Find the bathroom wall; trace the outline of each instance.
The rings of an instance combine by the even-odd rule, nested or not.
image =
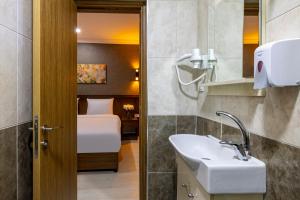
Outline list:
[[[192,49],[197,47],[199,38],[198,26],[199,12],[197,12],[198,6],[198,0],[149,0],[147,3],[148,14],[147,39],[148,78],[148,115],[187,115],[196,114],[196,109],[197,105],[195,100],[198,94],[193,87],[179,87],[177,80],[175,69],[175,60],[186,53],[190,53]],[[191,73],[182,70],[184,80],[187,80],[191,77]]]
[[[299,87],[287,87],[283,88],[271,88],[267,89],[266,97],[243,97],[221,96],[207,96],[203,93],[198,100],[198,115],[216,121],[221,121],[215,114],[215,110],[223,110],[232,112],[241,118],[246,124],[249,130],[252,132],[265,137],[300,148],[300,127],[299,123],[300,111],[300,104]],[[267,29],[266,38],[268,42],[281,39],[297,37],[300,37],[300,21],[295,19],[300,17],[300,0],[291,2],[286,0],[285,1],[269,0],[267,2],[267,12],[266,27]],[[223,121],[228,124],[230,122]]]
[[[169,115],[167,116],[149,116],[148,121],[148,188],[148,200],[175,200],[176,196],[177,170],[175,158],[175,153],[168,140],[169,136],[175,134],[182,134],[186,133],[195,134],[197,130],[202,127],[197,128],[197,116],[183,116]]]
[[[190,53],[192,49],[197,47],[201,37],[205,38],[208,33],[202,32],[199,36],[198,25],[200,22],[200,14],[198,11],[201,7],[198,0],[147,0],[148,21],[147,32],[147,54],[148,63],[147,68],[148,72],[147,76],[148,92],[148,172],[148,200],[174,200],[176,195],[176,171],[175,154],[168,141],[168,137],[179,132],[181,128],[190,128],[194,130],[187,122],[195,123],[195,116],[197,112],[197,104],[196,100],[198,95],[195,86],[179,87],[175,70],[175,60],[186,53]],[[182,75],[184,80],[189,80],[194,74],[181,69]],[[205,26],[206,21],[202,20],[202,26]],[[181,124],[182,118],[186,119]]]
[[[139,45],[131,45],[107,44],[85,43],[79,43],[77,47],[77,64],[107,64],[107,84],[78,84],[78,94],[81,95],[139,95],[139,90],[138,83],[135,79],[135,68],[139,68]]]
[[[300,125],[299,121],[300,115],[300,102],[299,87],[288,87],[284,88],[271,88],[266,90],[266,97],[246,97],[224,96],[206,96],[206,93],[200,95],[198,101],[198,115],[202,118],[211,122],[203,127],[208,126],[208,130],[203,134],[213,134],[220,130],[221,122],[232,127],[236,126],[225,119],[218,118],[214,113],[218,110],[223,110],[234,114],[241,119],[252,134],[253,155],[263,160],[267,165],[268,175],[266,200],[281,199],[285,199],[296,200],[299,196],[300,189],[298,185],[300,178],[298,175],[300,164]],[[300,18],[300,0],[291,1],[285,0],[267,0],[266,39],[269,42],[277,40],[296,37],[300,37],[300,20],[294,20]],[[240,137],[239,133],[232,131],[236,137]],[[220,131],[217,135],[220,137]]]
[[[0,119],[0,189],[1,199],[10,200],[18,199],[23,200],[32,199],[32,157],[29,145],[31,138],[31,134],[28,130],[28,127],[31,126],[32,100],[32,33],[32,4],[31,0],[0,0],[0,45],[0,91],[1,95],[0,102],[0,108],[1,112]]]
[[[299,184],[300,176],[298,172],[300,165],[300,149],[292,146],[281,143],[277,141],[273,140],[251,133],[250,139],[251,147],[251,155],[261,160],[266,163],[267,171],[267,191],[264,197],[264,200],[274,200],[279,199],[298,200],[300,195],[300,186]],[[203,135],[212,135],[219,138],[222,130],[222,139],[226,140],[233,141],[240,143],[241,138],[240,135],[240,130],[227,125],[222,125],[219,123],[214,121],[199,117],[197,117],[197,133]]]

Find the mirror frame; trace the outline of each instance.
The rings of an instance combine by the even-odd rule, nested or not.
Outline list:
[[[265,44],[266,42],[266,0],[259,0],[259,45]]]

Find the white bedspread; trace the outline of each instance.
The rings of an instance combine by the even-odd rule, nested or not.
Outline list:
[[[77,120],[77,153],[94,153],[115,152],[119,152],[121,145],[121,119],[116,115],[112,115],[107,114],[103,115],[78,115]]]

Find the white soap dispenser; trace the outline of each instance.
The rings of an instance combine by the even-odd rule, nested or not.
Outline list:
[[[255,50],[254,61],[254,89],[260,89],[268,87],[274,87],[295,86],[300,85],[300,37],[295,39],[290,39],[277,41],[263,45],[259,47]]]

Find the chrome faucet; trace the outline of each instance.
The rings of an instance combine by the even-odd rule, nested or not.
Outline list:
[[[222,144],[227,144],[233,146],[236,151],[238,158],[242,160],[247,161],[250,154],[250,135],[249,133],[242,122],[235,116],[227,112],[221,111],[217,111],[216,114],[218,116],[222,116],[222,115],[234,121],[238,126],[241,132],[243,141],[242,140],[242,144],[233,144],[232,142],[224,141],[219,142]]]

